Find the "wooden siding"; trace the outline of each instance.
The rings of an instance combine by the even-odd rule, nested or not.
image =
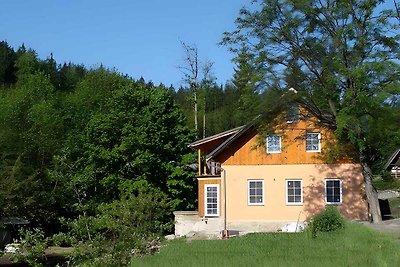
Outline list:
[[[216,157],[216,160],[226,165],[272,165],[276,164],[280,165],[285,164],[317,164],[328,163],[327,153],[335,142],[333,132],[318,126],[319,125],[314,121],[310,119],[306,121],[304,119],[294,123],[286,123],[281,126],[277,126],[273,132],[281,136],[281,153],[267,153],[266,149],[265,142],[260,142],[259,137],[255,129],[250,130],[229,146]],[[306,152],[306,132],[321,133],[321,152]],[[335,160],[335,163],[349,163],[354,162],[349,158],[342,158],[339,160]]]
[[[221,213],[221,200],[222,202],[221,194],[222,190],[221,185],[221,179],[208,179],[200,178],[202,179],[198,179],[198,214],[200,217],[204,217],[205,212],[204,209],[205,202],[204,201],[204,185],[209,184],[218,184],[220,188],[219,193],[220,194],[219,199],[219,205],[220,215]]]

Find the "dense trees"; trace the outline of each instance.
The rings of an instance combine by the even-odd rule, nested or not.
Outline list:
[[[226,33],[223,40],[234,52],[239,53],[245,47],[248,53],[254,58],[255,66],[262,66],[263,74],[269,88],[273,88],[281,91],[272,107],[281,108],[289,101],[302,104],[312,114],[318,118],[324,125],[333,129],[341,144],[352,145],[357,151],[362,164],[371,211],[375,222],[380,220],[378,204],[372,188],[370,166],[375,164],[390,153],[389,147],[398,147],[400,143],[399,120],[399,86],[400,70],[398,62],[399,58],[399,25],[394,10],[386,10],[381,5],[384,1],[317,1],[265,0],[255,2],[251,9],[242,9],[237,20],[237,29],[230,33]],[[296,89],[295,94],[285,91],[292,86]]]
[[[60,216],[73,221],[82,217],[89,218],[97,213],[97,208],[101,203],[108,204],[126,197],[131,194],[136,195],[140,192],[161,195],[171,209],[184,209],[193,207],[195,186],[192,173],[186,166],[194,161],[191,151],[187,148],[187,144],[194,140],[194,133],[186,126],[185,118],[173,99],[171,90],[164,87],[147,84],[143,81],[135,81],[118,73],[102,68],[88,70],[79,65],[69,64],[58,65],[52,56],[44,60],[38,59],[35,52],[22,46],[16,53],[3,41],[0,46],[2,51],[1,60],[7,63],[1,73],[0,110],[0,217],[22,217],[30,220],[33,225],[52,225],[52,230],[58,230]]]

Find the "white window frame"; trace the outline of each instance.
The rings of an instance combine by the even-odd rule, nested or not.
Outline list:
[[[321,152],[321,133],[317,132],[307,132],[306,135],[306,152]],[[307,147],[308,134],[318,134],[318,150],[308,150]]]
[[[298,121],[299,119],[300,113],[299,106],[297,105],[294,106],[292,105],[287,108],[286,119],[287,123],[290,124]],[[288,119],[288,117],[291,117],[295,119]],[[295,113],[294,111],[295,109]]]
[[[210,217],[218,217],[220,214],[220,195],[219,184],[205,184],[204,187],[204,212],[205,216]],[[208,200],[207,195],[207,188],[208,188],[211,187],[217,188],[217,214],[208,214],[207,209]]]
[[[343,200],[343,193],[342,195],[343,186],[342,179],[338,178],[326,178],[324,182],[325,199],[325,203],[331,205],[341,205]],[[327,197],[327,181],[339,181],[340,189],[340,202],[328,202]]]
[[[247,183],[247,193],[248,197],[247,198],[249,207],[250,206],[260,206],[264,205],[265,201],[265,190],[264,186],[265,184],[263,179],[249,179]],[[261,182],[262,184],[262,202],[258,203],[251,203],[250,200],[250,182]]]
[[[303,205],[303,183],[302,179],[287,179],[285,180],[286,184],[286,205],[294,206],[299,205]],[[292,182],[290,181],[295,182],[300,181],[300,183],[301,195],[300,193],[301,201],[299,202],[289,202],[288,199],[288,182]]]
[[[281,153],[281,149],[282,151],[281,147],[282,145],[280,144],[282,144],[281,140],[281,136],[277,134],[272,134],[267,136],[266,141],[267,153]],[[272,136],[276,136],[279,137],[279,151],[270,151],[269,146],[268,138]]]

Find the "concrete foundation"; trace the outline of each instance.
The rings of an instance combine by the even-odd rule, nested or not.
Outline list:
[[[281,231],[283,227],[289,224],[296,224],[296,222],[292,221],[238,221],[234,222],[228,222],[226,227],[230,230],[235,230],[239,232],[239,235],[243,235],[248,233],[265,232],[277,232]],[[304,224],[303,222],[299,222],[299,224]]]
[[[221,236],[221,232],[224,227],[223,218],[205,218],[199,217],[197,211],[174,211],[175,219],[175,236],[180,237],[186,236],[187,237],[196,237],[205,239],[208,238],[216,238]],[[231,222],[227,221],[227,228],[230,233],[237,233],[240,235],[257,232],[279,232],[286,225],[290,223],[294,224],[298,222],[290,221],[239,221]],[[302,221],[298,223],[302,223]]]
[[[214,238],[219,236],[222,229],[223,231],[223,220],[219,218],[203,218],[199,217],[197,211],[174,211],[175,219],[175,235],[179,237],[186,236],[200,236],[204,238]]]

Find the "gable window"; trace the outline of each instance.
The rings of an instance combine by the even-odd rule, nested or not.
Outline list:
[[[262,180],[248,180],[248,204],[251,205],[263,205],[264,203],[264,181]]]
[[[299,120],[299,107],[296,105],[290,105],[289,107],[288,105],[286,116],[287,123],[291,123],[295,122]]]
[[[206,184],[204,188],[205,188],[205,216],[219,216],[219,185],[215,184]]]
[[[286,204],[291,205],[297,205],[302,204],[303,200],[302,199],[302,180],[298,179],[294,180],[286,180]]]
[[[321,146],[321,134],[319,133],[306,133],[306,151],[309,152],[320,152]]]
[[[281,136],[277,135],[273,134],[275,135],[271,135],[267,136],[267,153],[280,153],[281,151]]]
[[[328,204],[341,204],[342,202],[342,183],[340,179],[325,179],[325,202]]]

